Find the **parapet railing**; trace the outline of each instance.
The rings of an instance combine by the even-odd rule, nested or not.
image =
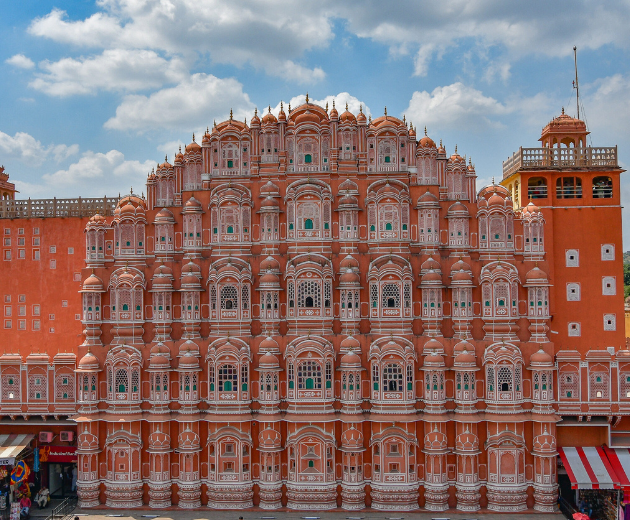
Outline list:
[[[534,168],[538,169],[549,168],[577,168],[618,167],[617,152],[617,146],[612,147],[554,148],[521,148],[503,163],[503,175],[504,179],[520,169]]]
[[[61,217],[89,217],[98,213],[104,216],[108,216],[113,215],[114,210],[119,200],[119,197],[111,198],[106,197],[100,198],[85,198],[80,197],[69,199],[36,199],[14,200],[4,200],[0,201],[0,218],[38,218]]]

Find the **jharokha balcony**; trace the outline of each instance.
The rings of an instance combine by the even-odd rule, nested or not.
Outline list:
[[[617,146],[612,147],[558,147],[526,148],[522,147],[503,163],[503,179],[506,179],[519,170],[531,169],[535,170],[548,169],[564,169],[568,168],[587,169],[618,168]]]

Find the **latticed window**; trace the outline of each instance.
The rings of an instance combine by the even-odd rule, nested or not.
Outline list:
[[[295,295],[295,287],[293,282],[289,282],[288,285],[288,294],[289,306],[290,308],[294,307]]]
[[[592,372],[589,377],[590,379],[590,397],[592,398],[609,399],[609,374],[606,372]]]
[[[320,364],[318,362],[311,360],[302,361],[298,366],[298,389],[302,390],[305,389],[322,389],[322,372]]]
[[[395,205],[389,204],[379,205],[378,213],[379,215],[379,230],[382,232],[392,231],[393,232],[398,232],[399,228],[399,216],[398,207]]]
[[[407,390],[409,391],[413,390],[413,368],[411,364],[408,364],[406,370],[407,374]]]
[[[2,400],[20,400],[20,379],[19,374],[3,374],[2,377]]]
[[[403,373],[401,365],[393,363],[388,363],[383,369],[382,382],[383,380],[383,391],[391,391],[402,392],[403,388]]]
[[[237,384],[238,372],[236,366],[231,364],[227,364],[219,367],[218,373],[218,377],[219,391],[221,392],[225,391],[226,392],[237,391]]]
[[[630,372],[622,372],[620,375],[620,399],[630,399]]]
[[[139,370],[137,369],[132,369],[131,388],[132,392],[134,393],[138,393],[139,391]]]
[[[236,286],[228,285],[221,288],[220,297],[221,310],[232,309],[238,309],[238,292]]]
[[[242,366],[241,367],[241,390],[243,391],[247,391],[248,387],[248,366],[247,362],[243,362]]]
[[[570,399],[572,398],[574,399],[579,398],[579,376],[577,372],[562,372],[559,377],[560,389],[560,393],[561,397]]]
[[[297,211],[297,218],[298,216],[297,225],[299,230],[319,230],[320,226],[320,207],[318,203],[310,202],[303,202],[298,204]]]
[[[321,289],[320,282],[315,280],[299,281],[298,290],[298,307],[303,308],[321,308]]]
[[[495,395],[495,385],[494,366],[488,366],[486,370],[487,376],[487,386],[488,398],[493,399]]]
[[[123,369],[119,369],[116,371],[115,382],[115,391],[118,393],[126,393],[128,390],[128,385],[129,383],[127,370]]]
[[[405,283],[403,287],[404,293],[404,304],[405,308],[409,309],[411,306],[411,288],[410,284],[406,283]]]
[[[28,380],[29,384],[29,399],[40,399],[44,400],[47,399],[47,378],[43,375],[30,375]]]
[[[243,285],[241,290],[242,306],[243,310],[247,310],[249,307],[249,286],[247,285]]]
[[[512,370],[510,367],[502,366],[498,368],[497,377],[497,384],[499,391],[504,392],[511,392],[513,388],[513,377]]]
[[[324,307],[328,309],[331,305],[332,299],[332,289],[330,281],[325,281],[324,284]]]
[[[382,285],[382,308],[400,308],[400,286],[396,284],[387,283]]]
[[[378,391],[379,389],[379,368],[377,364],[372,365],[372,372],[373,390]]]
[[[371,284],[370,287],[370,297],[373,309],[378,307],[378,285],[376,284]]]
[[[56,399],[75,399],[75,378],[74,374],[57,374],[55,381],[55,391]]]

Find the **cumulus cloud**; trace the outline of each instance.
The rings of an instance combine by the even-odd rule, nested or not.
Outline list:
[[[56,162],[60,162],[76,154],[79,150],[79,146],[75,144],[68,146],[64,144],[57,145],[53,144],[46,146],[29,134],[24,132],[17,132],[13,137],[0,131],[0,155],[9,159],[16,159],[27,165],[36,167],[42,165],[44,161],[52,159]]]
[[[467,125],[471,127],[476,127],[490,125],[494,126],[501,124],[493,117],[507,115],[513,110],[492,97],[484,96],[482,92],[459,82],[450,85],[438,87],[431,92],[424,91],[420,92],[415,91],[405,112],[407,117],[424,125],[439,125],[443,128],[454,127],[461,125]]]
[[[116,115],[105,123],[106,128],[120,130],[134,130],[142,132],[151,128],[183,129],[187,130],[206,127],[214,118],[222,120],[228,117],[231,107],[235,118],[241,120],[245,117],[251,117],[254,107],[247,94],[243,92],[242,84],[233,78],[223,79],[210,75],[199,73],[193,75],[175,87],[160,90],[148,96],[140,95],[127,95],[117,108]]]
[[[181,59],[175,58],[168,60],[161,57],[153,51],[139,50],[112,49],[104,51],[101,55],[88,58],[65,58],[55,62],[43,61],[38,65],[42,72],[28,86],[54,96],[65,96],[77,94],[93,94],[99,90],[112,91],[134,91],[158,88],[167,83],[177,83],[187,76],[187,68]]]
[[[71,194],[81,194],[85,196],[103,196],[104,186],[109,190],[109,194],[114,195],[114,192],[128,192],[131,186],[135,186],[139,193],[145,184],[147,174],[156,163],[152,160],[142,162],[135,160],[125,160],[124,154],[117,150],[111,150],[106,153],[99,153],[91,151],[85,152],[79,160],[71,165],[66,169],[62,169],[50,174],[43,175],[42,179],[51,191],[69,190]]]
[[[8,64],[22,69],[31,69],[35,67],[35,63],[29,58],[22,54],[17,54],[4,61]]]
[[[256,0],[247,0],[236,3],[213,0],[202,2],[195,0],[150,1],[144,0],[101,0],[97,3],[103,10],[82,20],[69,20],[66,11],[54,9],[47,15],[34,19],[29,27],[30,34],[83,48],[122,49],[147,49],[191,56],[207,53],[214,63],[243,65],[248,64],[297,82],[318,81],[324,77],[323,69],[316,67],[309,69],[295,62],[304,52],[327,45],[333,39],[331,11],[314,4],[292,1],[271,0],[262,4]]]

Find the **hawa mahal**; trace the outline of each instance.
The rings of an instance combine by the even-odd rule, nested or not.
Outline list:
[[[133,193],[118,199],[16,200],[6,172],[0,178],[4,315],[0,404],[0,433],[72,430],[76,433],[79,502],[82,507],[212,508],[430,510],[552,511],[556,508],[558,448],[617,445],[630,435],[630,352],[625,348],[619,167],[616,147],[588,147],[586,124],[563,113],[543,128],[539,148],[521,148],[504,163],[501,182],[478,189],[474,165],[403,120],[386,115],[376,118],[308,103],[244,122],[230,119],[215,125],[148,174],[145,197]]]

